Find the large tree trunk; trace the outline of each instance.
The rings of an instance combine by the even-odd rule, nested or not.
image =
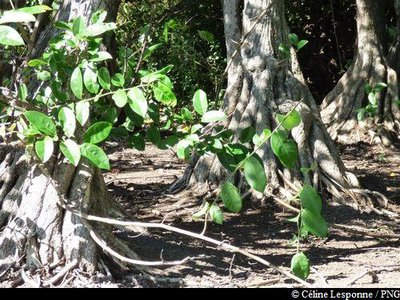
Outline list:
[[[397,19],[397,25],[396,23],[397,31],[397,36],[395,40],[391,46],[389,50],[389,60],[390,64],[397,74],[400,74],[400,0],[394,0],[394,8],[396,13]]]
[[[254,127],[259,135],[266,128],[274,129],[277,125],[275,118],[277,113],[288,113],[296,104],[298,110],[302,117],[302,123],[297,129],[293,130],[293,138],[297,143],[299,151],[298,165],[292,170],[286,169],[273,154],[269,142],[259,149],[258,154],[263,160],[269,180],[269,191],[274,193],[279,191],[290,198],[287,191],[295,186],[299,189],[304,182],[318,186],[321,181],[325,182],[332,192],[337,192],[332,182],[336,182],[336,187],[348,188],[352,185],[348,180],[344,166],[333,143],[320,118],[318,109],[305,83],[297,61],[296,52],[292,49],[290,60],[285,58],[283,53],[278,50],[280,44],[289,44],[288,37],[289,32],[284,15],[284,1],[278,0],[259,1],[255,0],[245,0],[243,8],[240,1],[225,0],[224,5],[225,33],[228,58],[228,62],[233,59],[228,72],[228,84],[225,99],[224,108],[228,114],[233,113],[232,117],[227,121],[226,125],[235,132],[236,141],[242,130],[250,126]],[[209,156],[200,159],[189,168],[181,182],[188,182],[190,187],[197,189],[201,194],[211,187],[217,187],[224,179],[226,174],[217,157]],[[317,170],[311,174],[304,175],[298,170],[302,167],[309,167],[314,161],[318,164]],[[247,36],[238,54],[232,58],[236,47]],[[267,8],[268,11],[261,20],[257,19]],[[258,22],[253,29],[254,22]]]
[[[385,31],[384,1],[366,0],[357,0],[357,47],[354,60],[351,66],[343,76],[335,87],[326,97],[321,106],[321,115],[332,137],[344,143],[350,143],[360,141],[369,141],[382,142],[388,146],[398,134],[400,113],[398,101],[399,97],[398,81],[396,71],[392,67],[390,61],[388,54],[389,49]],[[366,107],[368,100],[364,87],[367,83],[373,87],[380,82],[386,83],[388,87],[378,94],[378,110],[375,116],[364,121],[358,121],[356,114],[358,109]]]
[[[90,165],[84,158],[77,167],[64,163],[60,153],[55,153],[50,161],[43,166],[36,164],[21,145],[15,144],[0,144],[0,273],[11,266],[25,266],[29,268],[39,268],[43,266],[56,265],[62,262],[66,264],[74,262],[85,272],[92,273],[99,267],[98,259],[102,252],[93,240],[86,221],[69,211],[65,211],[60,205],[66,198],[69,205],[84,213],[115,217],[122,217],[117,206],[108,193],[100,170]],[[87,1],[83,0],[64,1],[58,13],[58,19],[68,20],[81,15],[88,20],[93,12],[102,8],[109,11],[110,20],[115,19],[119,1],[105,0]],[[126,247],[119,241],[112,237],[110,228],[102,225],[94,228],[109,245],[129,257],[137,258],[135,254]],[[40,43],[36,49],[44,50],[49,36],[53,36],[54,28],[45,31],[39,39]]]

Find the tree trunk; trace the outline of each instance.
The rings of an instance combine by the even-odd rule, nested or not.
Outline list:
[[[400,112],[398,103],[399,95],[398,81],[396,71],[392,68],[388,54],[389,49],[385,30],[384,1],[364,0],[357,0],[357,47],[354,60],[351,66],[343,76],[335,87],[324,100],[321,106],[321,115],[332,137],[344,143],[351,143],[361,141],[369,141],[382,142],[386,145],[390,145],[394,138],[398,136]],[[378,108],[376,115],[372,118],[359,121],[356,114],[357,110],[364,108],[368,105],[368,98],[364,88],[367,83],[372,87],[381,82],[387,84],[387,88],[382,90],[377,96]]]
[[[75,262],[85,272],[92,273],[98,269],[99,264],[98,259],[102,252],[98,251],[98,247],[91,237],[90,230],[83,219],[72,213],[61,208],[59,204],[63,202],[63,194],[69,205],[82,212],[101,216],[118,217],[122,216],[117,205],[109,195],[100,170],[92,166],[83,158],[77,168],[63,162],[61,153],[55,153],[50,161],[43,166],[35,163],[21,144],[2,144],[0,146],[0,229],[0,273],[12,266],[24,266],[35,269],[64,262],[66,264]],[[88,20],[92,13],[102,8],[108,10],[110,20],[115,19],[119,1],[105,0],[90,1],[80,0],[63,1],[57,19],[69,20],[78,16],[83,16]],[[136,255],[112,236],[110,227],[96,225],[95,229],[108,244],[116,250],[129,257],[137,259]],[[44,50],[46,46],[46,40],[55,33],[53,28],[44,32],[39,39],[39,44],[36,50],[40,49]]]
[[[400,74],[400,0],[394,0],[394,7],[396,14],[397,18],[397,22],[396,26],[397,30],[397,36],[395,40],[391,46],[389,52],[389,60],[390,64],[397,74]]]
[[[268,177],[268,186],[271,193],[279,191],[284,195],[291,197],[288,191],[294,187],[299,189],[304,182],[318,186],[321,181],[325,182],[331,190],[335,193],[335,185],[331,183],[336,182],[336,187],[348,188],[354,184],[349,182],[344,166],[335,147],[320,118],[318,109],[306,85],[298,64],[295,52],[292,48],[290,59],[285,59],[283,53],[278,50],[280,44],[289,45],[288,36],[289,32],[284,15],[284,1],[278,0],[259,1],[255,0],[246,0],[241,8],[241,1],[225,0],[224,5],[224,13],[226,44],[228,56],[228,62],[233,59],[228,72],[228,84],[223,108],[229,114],[234,113],[225,125],[236,133],[234,137],[237,141],[242,130],[250,126],[254,127],[259,135],[266,128],[274,129],[277,125],[275,118],[277,113],[288,113],[296,104],[302,119],[301,125],[292,131],[293,137],[297,143],[299,152],[298,165],[292,170],[286,169],[273,154],[269,142],[259,149],[258,154],[263,160]],[[184,178],[180,182],[188,182],[191,188],[197,189],[199,193],[203,193],[209,189],[220,185],[226,176],[226,172],[219,162],[217,156],[208,156],[198,160],[196,164],[192,164],[193,170],[187,171]],[[298,170],[302,167],[310,167],[313,162],[318,163],[317,171],[304,175]],[[247,36],[237,56],[232,57],[237,46]],[[265,10],[269,10],[260,21],[258,18]]]

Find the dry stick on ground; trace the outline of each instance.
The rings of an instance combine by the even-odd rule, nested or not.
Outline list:
[[[184,235],[199,239],[210,243],[219,246],[217,247],[228,252],[239,253],[269,267],[283,275],[291,279],[292,279],[306,287],[312,287],[311,284],[280,268],[256,255],[255,255],[250,252],[237,247],[206,236],[182,229],[161,223],[132,222],[130,221],[124,221],[90,215],[85,214],[75,210],[64,203],[58,203],[61,207],[88,221],[94,221],[112,225],[122,226],[129,230],[133,226],[139,226],[147,228],[156,228],[178,233]],[[96,238],[93,235],[92,238]]]
[[[367,236],[380,238],[393,239],[400,239],[400,234],[394,234],[396,233],[391,234],[387,234],[375,232],[371,232],[365,231],[361,229],[356,227],[338,224],[329,224],[330,227],[335,228],[340,230],[344,230],[350,232],[358,234],[362,234]]]
[[[382,272],[389,272],[393,271],[400,270],[400,268],[398,265],[394,265],[392,266],[388,266],[372,269],[363,271],[363,272],[355,276],[346,286],[350,286],[360,279],[369,274],[374,274]]]
[[[78,265],[78,261],[77,260],[73,260],[68,264],[58,273],[55,276],[48,280],[42,283],[45,285],[51,286],[59,282],[69,271],[73,269]]]

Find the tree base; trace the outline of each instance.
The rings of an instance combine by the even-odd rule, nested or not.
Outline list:
[[[22,147],[16,144],[11,145],[3,145],[0,149],[0,227],[4,229],[0,230],[0,274],[11,267],[35,270],[55,265],[71,266],[92,275],[97,270],[105,271],[104,265],[98,260],[104,255],[92,237],[93,230],[101,234],[102,239],[111,247],[130,258],[138,259],[137,255],[113,235],[111,226],[101,224],[89,225],[87,221],[70,211],[65,211],[59,204],[67,200],[67,205],[82,213],[119,218],[124,215],[108,193],[100,170],[83,161],[76,168],[55,158],[44,166],[33,163]],[[109,268],[118,273],[122,270],[127,270],[126,264],[114,259],[107,259],[113,262]]]
[[[380,144],[390,146],[399,142],[400,138],[400,107],[397,102],[399,98],[398,81],[397,75],[395,70],[391,68],[388,60],[382,53],[382,49],[375,45],[370,45],[366,44],[364,50],[366,55],[358,54],[353,64],[347,71],[332,91],[326,97],[320,107],[322,120],[327,127],[330,134],[333,139],[345,144],[361,142]],[[357,111],[364,108],[369,104],[368,96],[365,91],[365,86],[367,83],[372,87],[379,83],[384,83],[388,86],[376,94],[377,112],[373,117],[365,118],[362,122],[357,119]]]

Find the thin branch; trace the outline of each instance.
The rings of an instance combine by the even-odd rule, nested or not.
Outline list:
[[[14,107],[12,108],[18,107],[23,109],[34,110],[38,111],[38,108],[30,103],[21,101],[16,98],[12,95],[10,90],[2,87],[0,87],[1,92],[0,95],[0,103],[1,103],[7,106]]]
[[[65,209],[86,220],[99,222],[112,225],[122,226],[129,229],[133,226],[139,226],[147,228],[156,228],[178,233],[184,235],[199,239],[215,245],[220,249],[234,253],[239,253],[260,263],[267,266],[285,276],[307,287],[311,287],[311,284],[280,268],[266,260],[250,252],[237,247],[206,236],[165,224],[140,222],[124,221],[101,217],[86,214],[79,212],[63,203],[57,203]],[[111,249],[101,240],[91,231],[91,237],[97,241],[95,242],[102,244],[103,249],[121,260],[135,264],[143,264],[144,262],[125,258]],[[154,262],[148,262],[152,264],[145,264],[148,265],[154,265]],[[171,262],[176,264],[178,262]],[[167,263],[163,263],[164,266]]]
[[[53,277],[50,279],[44,282],[43,283],[43,284],[51,286],[55,284],[61,280],[69,271],[73,269],[78,265],[78,261],[76,260],[74,260],[72,261],[63,267],[63,269]]]
[[[90,225],[85,222],[87,227],[88,227],[90,235],[93,239],[102,249],[108,253],[121,261],[134,265],[147,266],[163,266],[180,265],[185,263],[190,260],[194,260],[193,259],[192,257],[187,257],[181,260],[177,261],[147,261],[132,259],[124,256],[115,251],[110,247],[107,244],[91,227]]]
[[[338,224],[329,224],[330,227],[335,228],[340,230],[344,230],[350,232],[367,236],[379,238],[394,239],[400,239],[400,234],[394,234],[396,233],[390,234],[381,233],[375,232],[365,231],[361,229],[354,226],[350,226]]]
[[[369,275],[375,274],[381,272],[392,272],[400,269],[400,267],[395,265],[393,266],[388,266],[372,269],[363,271],[363,272],[353,277],[347,285],[347,286],[351,286],[352,285],[357,281],[365,276],[371,274]]]

